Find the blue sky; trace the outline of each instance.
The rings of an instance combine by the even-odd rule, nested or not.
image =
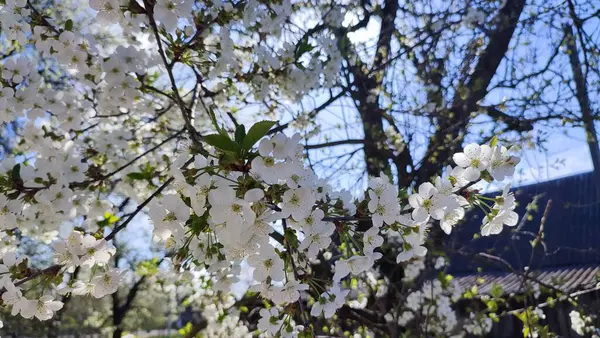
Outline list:
[[[593,170],[589,149],[585,139],[585,134],[582,128],[573,128],[568,130],[566,135],[559,131],[548,136],[548,152],[534,151],[527,151],[523,154],[520,169],[521,173],[516,178],[527,183],[543,181],[573,174]]]

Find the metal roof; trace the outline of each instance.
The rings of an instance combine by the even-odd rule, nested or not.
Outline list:
[[[526,266],[532,271],[562,268],[563,273],[570,277],[575,277],[578,270],[571,271],[574,266],[600,266],[600,198],[596,191],[592,173],[588,172],[545,182],[524,186],[513,189],[519,204],[516,209],[523,221],[523,225],[511,228],[506,227],[501,234],[487,237],[474,238],[474,234],[480,233],[482,212],[478,210],[469,213],[465,222],[457,226],[451,235],[446,237],[445,245],[450,255],[450,264],[448,271],[455,275],[483,272],[490,273],[508,270],[498,261],[491,261],[477,256],[478,253],[485,253],[499,257],[515,269],[522,271]],[[539,244],[532,253],[531,241],[538,232],[542,216],[549,200],[552,200],[545,226],[545,248]],[[536,205],[527,212],[526,206],[537,197]],[[490,196],[499,195],[493,192]],[[519,232],[514,231],[519,227]]]
[[[588,289],[596,286],[600,272],[600,266],[581,266],[579,267],[552,268],[530,273],[532,277],[544,284],[552,286],[564,292],[571,292],[583,289]],[[470,288],[476,284],[479,294],[490,294],[494,285],[501,285],[505,294],[523,292],[527,284],[523,282],[527,279],[514,273],[490,272],[492,273],[484,273],[472,274],[461,276],[456,276],[455,279],[463,288]]]

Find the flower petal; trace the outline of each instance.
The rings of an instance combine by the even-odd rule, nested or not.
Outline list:
[[[467,167],[470,165],[470,161],[464,153],[457,153],[453,155],[453,159],[456,164],[461,167]]]
[[[478,158],[480,156],[481,152],[481,146],[475,143],[468,144],[470,145],[465,146],[464,151],[465,155],[470,159]]]

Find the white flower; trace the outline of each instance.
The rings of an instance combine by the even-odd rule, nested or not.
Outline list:
[[[76,281],[73,283],[73,287],[71,292],[75,295],[83,296],[89,294],[90,294],[94,291],[95,285],[91,283],[85,283],[80,281]]]
[[[446,260],[445,258],[440,256],[436,259],[434,268],[437,270],[443,268],[445,265],[446,267]]]
[[[263,190],[258,188],[254,188],[247,191],[244,195],[244,200],[250,203],[256,203],[263,199],[265,195]]]
[[[388,193],[384,193],[381,197],[377,197],[375,192],[373,190],[369,190],[369,195],[371,199],[368,204],[369,211],[372,213],[372,220],[373,226],[377,227],[381,227],[384,223],[390,225],[394,223],[398,218],[400,211],[400,205],[394,193],[392,192]]]
[[[416,233],[412,232],[408,235],[404,236],[404,251],[400,252],[397,257],[397,263],[407,261],[415,257],[424,257],[427,252],[427,248],[421,244],[423,244],[424,238],[420,234]]]
[[[68,268],[79,266],[81,262],[78,254],[74,252],[67,246],[66,242],[59,241],[54,243],[54,247],[55,251],[54,257],[57,263],[63,265]]]
[[[185,19],[187,22],[187,17],[191,16],[192,10],[193,1],[185,0],[158,0],[154,8],[155,15],[157,20],[161,22],[168,32],[177,29],[178,19]]]
[[[283,160],[287,158],[295,158],[301,136],[297,133],[290,138],[286,138],[288,137],[280,132],[269,139],[264,139],[260,141],[258,149],[261,156],[268,156],[272,154],[274,158],[278,159]]]
[[[225,223],[232,229],[239,229],[238,232],[249,227],[254,223],[256,216],[248,201],[236,197],[235,192],[232,188],[225,186],[210,191],[208,200],[211,205],[210,215],[215,223]]]
[[[381,174],[380,177],[373,177],[369,178],[369,187],[368,194],[370,199],[368,205],[369,210],[372,214],[372,221],[374,226],[380,227],[385,223],[390,225],[397,221],[400,211],[400,205],[397,198],[398,192],[396,188],[389,181],[386,175]]]
[[[515,156],[511,156],[507,148],[503,146],[496,146],[492,152],[491,161],[489,170],[494,179],[500,181],[504,180],[508,176],[512,176],[515,170],[515,166],[520,162],[519,158]]]
[[[459,221],[463,219],[465,215],[465,211],[462,207],[458,207],[450,210],[445,213],[443,218],[440,221],[440,226],[443,231],[447,234],[451,233],[452,229]]]
[[[43,296],[38,300],[33,303],[29,304],[35,306],[34,312],[34,316],[40,320],[47,320],[53,317],[54,312],[59,310],[63,307],[63,303],[59,301],[55,301],[51,296]]]
[[[292,219],[290,223],[292,227],[301,231],[309,231],[318,224],[321,223],[325,216],[323,209],[316,208],[307,216],[298,220]]]
[[[279,320],[279,311],[274,307],[267,309],[264,308],[259,311],[261,318],[260,318],[257,326],[259,330],[263,332],[268,333],[275,335],[279,332],[283,324],[283,320]]]
[[[289,171],[292,167],[287,164],[289,163],[282,162],[278,162],[274,157],[268,156],[258,156],[252,161],[251,166],[250,172],[257,175],[261,179],[268,184],[274,184],[278,183],[279,179],[289,175]]]
[[[493,212],[496,214],[490,214],[483,218],[483,226],[481,232],[483,236],[487,236],[491,235],[498,234],[502,231],[504,225],[511,226],[516,226],[518,222],[518,214],[511,210],[497,210]]]
[[[406,264],[406,265],[404,269],[404,275],[402,280],[406,282],[409,282],[414,280],[425,268],[424,260],[422,259],[416,259]]]
[[[487,145],[469,144],[464,148],[464,152],[454,154],[453,159],[457,165],[466,169],[463,173],[464,178],[470,181],[475,181],[479,179],[481,171],[486,170],[490,164],[492,153],[492,149]]]
[[[507,184],[505,187],[501,196],[496,197],[496,201],[490,213],[483,218],[483,226],[481,230],[482,235],[485,236],[493,235],[501,233],[504,225],[511,226],[516,226],[518,222],[519,217],[517,213],[513,211],[516,206],[516,201],[513,194],[510,191],[510,184]]]
[[[276,304],[281,304],[297,302],[300,297],[300,291],[304,291],[309,289],[308,284],[303,284],[295,280],[290,280],[280,288],[275,289],[272,299]]]
[[[412,213],[412,216],[415,221],[420,222],[426,221],[430,214],[433,219],[439,220],[443,218],[444,214],[444,209],[448,201],[446,196],[439,194],[437,189],[430,182],[425,182],[419,186],[418,193],[409,196],[409,203],[414,209]]]
[[[11,282],[4,284],[4,288],[7,290],[2,294],[2,299],[5,304],[10,305],[14,305],[18,303],[23,297],[20,288],[13,286],[15,285]],[[18,311],[15,313],[13,308],[13,315],[14,315],[19,312]]]
[[[453,167],[449,165],[446,167],[446,171],[445,175],[447,180],[450,181],[455,188],[458,189],[467,185],[471,182],[470,181],[464,177],[465,170],[464,168],[459,166]],[[442,189],[440,189],[441,193]]]
[[[109,247],[107,241],[103,239],[97,240],[91,235],[86,235],[82,241],[82,249],[85,253],[81,258],[81,265],[93,266],[96,265],[102,266],[107,265],[109,261],[112,256],[117,250],[113,247]]]
[[[300,333],[304,331],[304,326],[302,325],[297,325],[293,326],[293,324],[291,324],[286,327],[280,332],[281,338],[294,338],[299,337]]]
[[[406,324],[414,318],[414,314],[413,313],[409,311],[404,311],[401,316],[398,317],[397,323],[402,326],[406,325]]]
[[[194,185],[188,185],[186,184],[182,192],[185,196],[190,198],[190,204],[195,214],[199,216],[204,214],[205,212],[206,201],[212,187],[212,180],[209,174],[204,173],[199,176],[196,180]]]
[[[85,174],[89,167],[88,163],[77,157],[70,156],[63,164],[62,174],[65,176],[68,181],[73,182],[83,182],[86,178]]]
[[[281,173],[278,174],[278,177],[283,177],[285,182],[290,189],[295,189],[301,186],[309,187],[313,185],[316,177],[314,173],[310,170],[304,167],[299,163],[293,163],[287,162],[285,166],[283,166]]]
[[[334,315],[336,310],[342,307],[345,301],[345,299],[350,290],[341,290],[339,285],[336,284],[327,292],[322,293],[315,303],[313,305],[310,314],[316,318],[322,314],[326,318],[330,318]]]
[[[29,319],[34,317],[36,313],[37,301],[35,300],[29,300],[24,297],[20,297],[13,306],[12,311],[11,309],[11,314],[14,315],[20,314],[24,318]]]
[[[331,242],[331,236],[335,230],[335,226],[331,223],[318,220],[315,223],[308,227],[304,227],[305,235],[306,237],[303,239],[298,248],[300,250],[307,250],[308,257],[316,257],[319,251],[328,247]]]
[[[311,212],[312,207],[316,200],[310,189],[305,187],[300,188],[292,189],[287,190],[283,195],[283,201],[281,205],[281,213],[282,217],[287,217],[292,216],[294,220],[299,220],[308,216]]]
[[[23,260],[17,260],[15,252],[6,252],[2,258],[2,264],[0,264],[0,288],[5,287],[5,285],[12,284],[10,277],[9,269],[13,266],[20,263]]]
[[[188,206],[184,203],[179,195],[173,194],[169,194],[162,197],[161,202],[163,205],[170,213],[173,216],[180,222],[184,223],[189,219],[190,215],[190,210]]]
[[[6,61],[4,65],[5,68],[2,72],[2,77],[7,80],[11,80],[15,83],[21,83],[24,79],[31,71],[32,67],[25,57],[21,57],[17,59],[10,58]]]
[[[262,297],[266,298],[267,299],[271,299],[273,296],[275,292],[275,288],[276,287],[271,284],[265,283],[259,283],[250,286],[249,290],[255,292],[260,293]]]
[[[396,188],[389,181],[388,177],[381,173],[379,177],[370,177],[368,182],[368,186],[379,199],[383,196],[392,196],[396,197],[397,193]]]
[[[95,10],[98,11],[97,16],[98,20],[103,20],[110,23],[117,23],[122,15],[120,7],[120,1],[116,0],[90,0],[89,3],[90,7]]]
[[[354,202],[354,199],[351,192],[345,189],[340,190],[342,191],[335,191],[330,194],[330,197],[335,200],[336,199],[341,202],[342,205],[344,209],[348,211],[348,215],[352,216],[356,214],[356,206]]]
[[[579,312],[575,310],[572,310],[569,314],[572,329],[580,336],[584,336],[586,332],[586,327],[585,320],[584,320]]]
[[[379,227],[373,226],[363,234],[363,252],[365,256],[369,256],[373,254],[374,250],[379,247],[383,244],[383,237],[379,235]]]
[[[248,264],[254,268],[253,276],[256,281],[264,281],[269,277],[276,281],[282,281],[285,277],[284,266],[284,262],[277,254],[272,246],[268,245],[269,246],[261,247],[259,253],[248,258]]]
[[[380,253],[374,253],[369,256],[353,256],[350,258],[344,260],[340,260],[336,261],[335,266],[335,272],[333,278],[334,282],[338,282],[350,273],[353,275],[357,275],[361,273],[366,271],[373,266],[374,262],[379,259],[383,255]]]
[[[255,243],[262,246],[269,244],[269,235],[273,230],[270,224],[275,221],[281,219],[279,213],[273,211],[268,208],[264,208],[263,210],[257,210],[258,214],[255,221],[244,233],[244,237],[250,242]]]
[[[511,191],[510,193],[511,186],[510,184],[506,184],[504,188],[501,196],[497,196],[495,200],[495,204],[493,208],[495,209],[506,210],[514,210],[516,206],[516,200],[513,193]]]
[[[7,269],[12,266],[14,266],[22,262],[24,258],[17,259],[16,253],[11,251],[6,253],[2,256],[2,264],[0,264],[0,266],[4,266]]]
[[[94,286],[91,295],[96,298],[101,298],[109,294],[116,292],[120,283],[122,277],[120,271],[117,269],[112,269],[112,268],[104,272],[97,274],[92,278],[91,282]]]

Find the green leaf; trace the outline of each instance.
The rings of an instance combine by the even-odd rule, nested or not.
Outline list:
[[[237,144],[227,136],[222,134],[213,134],[209,135],[201,136],[201,140],[213,146],[218,149],[225,151],[237,152],[239,149],[239,145]]]
[[[120,218],[118,216],[112,215],[110,217],[106,218],[107,223],[110,225],[111,225],[117,222]]]
[[[493,312],[497,311],[498,307],[498,305],[496,301],[492,299],[486,302],[487,310],[491,312]]]
[[[256,123],[250,128],[241,145],[242,149],[249,150],[262,138],[266,135],[271,128],[276,124],[276,121],[261,121]]]
[[[184,327],[178,330],[178,333],[182,335],[182,336],[186,336],[193,331],[193,326],[191,322],[188,322]]]
[[[496,146],[498,143],[498,138],[499,137],[495,136],[491,139],[490,143],[490,147],[492,147],[492,148]]]
[[[20,169],[21,165],[20,164],[16,164],[13,168],[11,172],[11,176],[14,182],[20,180]]]
[[[246,133],[245,126],[241,124],[239,125],[238,125],[235,131],[235,142],[239,144],[242,144],[244,137],[245,139]]]
[[[494,283],[491,289],[491,295],[495,298],[499,298],[502,296],[503,292],[503,288],[501,285]]]
[[[522,311],[524,312],[519,312],[514,314],[516,317],[524,323],[527,323],[527,317],[528,315],[527,311]]]
[[[199,234],[208,226],[207,217],[202,216],[200,217],[196,215],[191,215],[190,218],[190,226],[194,233],[195,234]]]
[[[119,221],[120,218],[117,216],[109,212],[105,212],[104,215],[104,219],[95,223],[101,228],[114,224]]]
[[[211,120],[212,123],[215,128],[219,131],[221,130],[217,122],[216,116],[214,112],[211,108],[208,108],[207,111]]]
[[[134,180],[144,180],[148,177],[147,176],[145,173],[137,172],[134,172],[127,174],[127,178],[128,177]]]
[[[142,276],[148,276],[153,275],[159,272],[157,265],[158,261],[154,259],[153,260],[149,260],[140,262],[136,268],[136,274]]]
[[[65,26],[65,30],[68,31],[72,31],[73,29],[73,21],[70,19],[66,21]]]
[[[485,181],[489,183],[493,182],[494,180],[493,176],[490,174],[488,170],[485,170],[481,172],[481,178]]]
[[[295,55],[296,59],[302,56],[304,53],[312,51],[312,50],[316,47],[312,45],[305,39],[300,42],[299,43],[296,48],[296,52]]]

